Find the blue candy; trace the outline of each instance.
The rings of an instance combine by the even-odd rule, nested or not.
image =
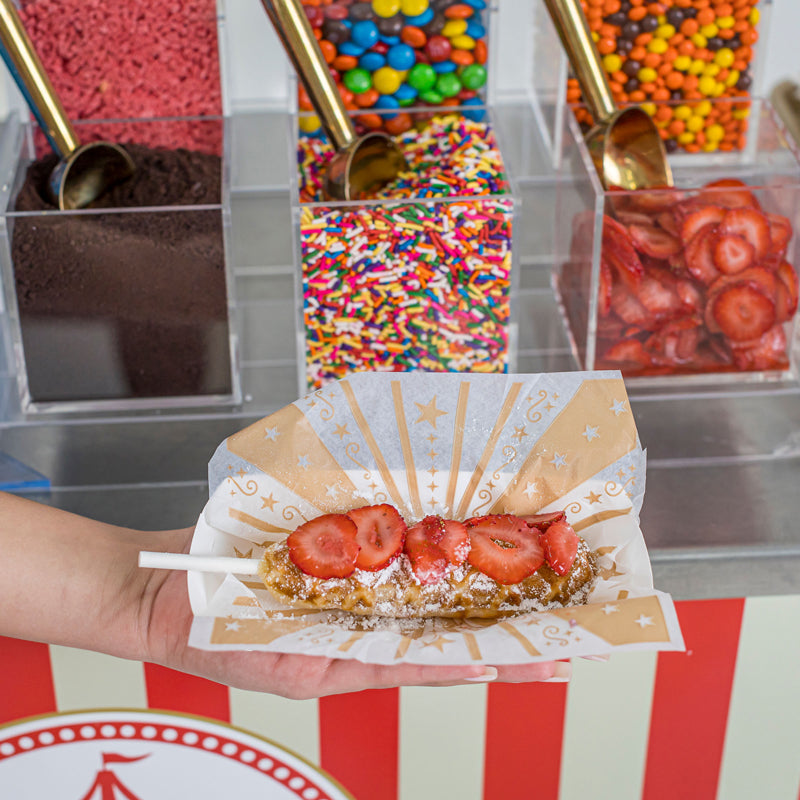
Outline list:
[[[415,99],[418,93],[416,89],[407,83],[402,83],[398,89],[393,96],[399,103]]]
[[[380,41],[387,45],[392,46],[400,44],[402,40],[397,36],[393,36],[383,35],[380,37]]]
[[[461,1],[473,8],[478,10],[482,10],[486,8],[486,2],[483,0],[463,0]]]
[[[484,38],[486,34],[486,30],[484,26],[473,20],[469,20],[465,33],[474,39],[480,39]]]
[[[464,107],[481,106],[481,107],[471,111],[469,109],[462,112],[467,119],[478,122],[482,121],[485,117],[485,110],[483,107],[483,100],[478,97],[473,97],[461,101],[460,105]]]
[[[441,74],[453,72],[457,70],[457,65],[453,61],[447,60],[448,61],[437,62],[430,65],[436,73]]]
[[[416,16],[405,16],[405,20],[407,25],[418,27],[426,25],[434,18],[434,13],[433,9],[429,7],[423,13]]]
[[[388,95],[381,95],[372,108],[383,110],[391,109],[392,110],[400,108],[400,102],[392,96]],[[385,119],[392,119],[396,117],[396,114],[382,114],[381,116]]]
[[[386,58],[389,66],[399,71],[409,70],[416,62],[416,56],[413,48],[405,44],[398,44],[393,46],[388,50]]]
[[[338,46],[338,50],[341,55],[359,57],[365,53],[366,48],[359,46],[352,42],[348,41],[342,43]]]
[[[364,69],[373,72],[386,65],[386,57],[380,53],[372,51],[370,51],[361,56],[359,60],[359,66]]]
[[[362,20],[353,24],[351,31],[351,38],[352,42],[361,47],[368,48],[377,43],[380,37],[380,33],[375,23],[369,20]]]

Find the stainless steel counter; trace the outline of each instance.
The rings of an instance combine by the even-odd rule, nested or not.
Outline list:
[[[10,368],[0,372],[0,396],[9,410],[0,421],[0,450],[42,473],[51,481],[51,492],[30,495],[42,502],[102,520],[137,528],[154,529],[193,525],[207,498],[206,465],[217,444],[229,434],[298,398],[293,262],[286,114],[260,112],[233,116],[232,217],[237,332],[241,343],[241,371],[244,399],[239,406],[130,414],[26,416],[13,409],[14,375]],[[787,382],[776,384],[711,384],[696,389],[627,387],[641,439],[648,455],[647,488],[641,522],[653,564],[655,584],[678,599],[800,593],[800,436],[800,384]],[[504,152],[520,193],[522,221],[517,230],[521,269],[519,294],[519,372],[560,371],[576,368],[550,285],[556,191],[563,178],[554,172],[528,107],[507,105],[496,110],[504,127]]]

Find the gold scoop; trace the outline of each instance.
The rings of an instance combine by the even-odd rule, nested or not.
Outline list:
[[[649,115],[638,106],[629,107],[621,110],[617,108],[579,0],[544,0],[579,83],[584,98],[595,120],[595,127],[587,133],[585,138],[588,149],[605,188],[618,187],[627,190],[663,188],[673,186],[673,177],[661,136]]]
[[[288,56],[301,79],[326,133],[336,152],[324,175],[323,189],[328,198],[339,200],[356,200],[369,196],[391,181],[407,166],[404,156],[392,138],[382,132],[371,132],[361,137],[357,136],[355,129],[328,69],[300,0],[261,0]]]
[[[0,53],[36,120],[59,160],[49,179],[49,188],[53,201],[62,210],[82,208],[89,204],[114,185],[132,176],[135,165],[126,151],[118,145],[105,142],[94,142],[81,145],[51,84],[24,28],[12,0],[0,0]]]

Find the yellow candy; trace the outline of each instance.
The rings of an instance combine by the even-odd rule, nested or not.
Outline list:
[[[381,94],[388,95],[394,94],[399,88],[402,82],[401,74],[396,70],[390,67],[383,67],[374,72],[372,78],[373,88]]]
[[[725,92],[726,88],[725,83],[721,82],[717,82],[713,93],[713,97],[719,97]]]
[[[622,60],[620,56],[615,53],[604,55],[603,60],[603,65],[605,69],[609,74],[620,70],[622,65]]]
[[[591,36],[594,42],[596,43],[599,41],[600,37],[598,32],[596,31],[591,31]]]
[[[641,83],[649,83],[655,81],[657,77],[657,73],[655,69],[648,67],[643,67],[638,71],[637,76]]]
[[[693,115],[686,122],[686,126],[687,130],[693,133],[696,133],[704,129],[705,123],[704,119],[702,117]]]
[[[692,64],[692,60],[690,56],[686,55],[680,55],[674,60],[673,65],[677,70],[684,72],[688,70]]]
[[[372,0],[372,8],[375,14],[381,17],[387,18],[395,15],[401,11],[401,4],[400,0]]]
[[[654,116],[657,111],[657,107],[655,103],[649,102],[645,102],[640,105],[642,110],[650,116]]]
[[[739,70],[731,69],[725,81],[726,86],[731,87],[735,86],[740,78],[740,74]]]
[[[733,50],[729,48],[722,48],[717,51],[714,57],[714,62],[722,68],[728,68],[733,64],[735,57]]]
[[[468,24],[467,20],[463,19],[451,19],[442,27],[441,35],[450,38],[461,35],[466,31]]]
[[[675,35],[676,31],[674,26],[670,24],[661,24],[656,30],[654,35],[659,38],[664,39],[669,39]]]
[[[407,16],[418,16],[424,13],[429,8],[429,0],[401,0],[401,12]]]
[[[686,105],[679,105],[674,109],[673,116],[675,119],[684,120],[684,121],[688,119],[692,116],[692,111],[690,107]]]
[[[706,65],[703,70],[702,74],[707,76],[714,77],[720,72],[721,68],[718,64],[712,63]]]
[[[716,22],[717,26],[721,29],[725,29],[732,28],[735,23],[735,18],[730,15],[717,18]]]
[[[756,26],[760,19],[760,12],[758,8],[753,8],[748,18],[751,25]]]
[[[707,38],[698,32],[692,35],[691,39],[695,46],[699,48],[705,48],[707,44]]]
[[[706,152],[712,152],[718,150],[718,143],[714,142],[706,141],[702,146],[702,150]]]
[[[714,94],[717,83],[712,76],[705,75],[699,79],[698,89],[704,96],[713,96]]]
[[[313,115],[303,115],[298,118],[298,128],[305,133],[316,133],[321,127],[321,122],[318,116],[311,114]]]
[[[719,29],[717,25],[713,23],[701,26],[699,32],[707,39],[712,38],[718,35]]]
[[[749,108],[741,108],[733,110],[732,115],[735,119],[741,120],[749,118]]]
[[[471,50],[475,48],[476,42],[473,37],[466,35],[459,35],[461,36],[456,36],[450,39],[451,44],[453,48],[461,50]]]
[[[663,54],[669,47],[668,43],[665,39],[657,38],[653,38],[648,44],[647,48],[649,52],[660,54]]]
[[[719,142],[725,137],[725,130],[723,126],[719,124],[710,124],[705,131],[707,141]]]
[[[702,74],[703,70],[705,69],[706,63],[703,59],[694,59],[691,64],[689,68],[689,73],[693,75],[698,75]]]
[[[684,145],[689,144],[693,142],[695,138],[694,133],[685,131],[677,136],[677,138],[679,143]]]
[[[696,104],[694,108],[694,114],[704,117],[708,116],[711,112],[713,107],[710,101],[704,100]]]

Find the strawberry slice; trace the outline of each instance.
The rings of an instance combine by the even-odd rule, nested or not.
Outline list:
[[[346,514],[326,514],[315,518],[298,527],[287,537],[287,544],[291,561],[304,573],[322,579],[347,577],[354,572],[360,547],[356,539],[357,529],[355,524]]]
[[[360,548],[356,562],[356,567],[363,570],[374,571],[384,568],[399,555],[403,548],[406,528],[406,524],[395,507],[388,504],[382,504],[362,507],[351,510],[347,515],[353,522],[357,529],[356,540]]]
[[[406,541],[410,547],[427,542],[439,548],[449,563],[458,566],[466,560],[470,546],[470,538],[465,524],[451,519],[445,519],[437,515],[430,515],[409,528],[406,535]]]
[[[683,197],[682,193],[671,187],[665,186],[651,186],[648,191],[642,190],[637,191],[629,195],[630,207],[633,211],[651,214],[657,212],[670,208],[677,204]]]
[[[776,316],[775,301],[767,296],[761,286],[753,281],[740,280],[730,284],[715,294],[709,302],[709,309],[720,330],[733,342],[741,342],[759,338],[774,325]]]
[[[751,242],[736,234],[720,233],[713,246],[713,257],[715,265],[722,273],[730,275],[738,273],[750,266],[754,262],[755,250]]]
[[[676,219],[675,213],[671,210],[660,212],[656,217],[656,221],[660,227],[670,235],[679,239],[681,238],[681,231]]]
[[[700,230],[708,225],[715,224],[719,224],[725,216],[725,210],[717,206],[707,205],[699,208],[687,214],[683,219],[680,226],[680,237],[684,243],[690,242]]]
[[[543,533],[552,523],[566,519],[566,515],[564,511],[556,511],[554,512],[536,514],[522,515],[521,517],[529,527],[535,528]]]
[[[627,227],[635,247],[641,252],[658,259],[666,259],[682,250],[681,241],[664,230],[651,225],[632,224]]]
[[[777,270],[777,275],[779,279],[778,290],[778,294],[781,299],[782,307],[782,311],[779,321],[785,321],[791,318],[797,310],[800,293],[800,288],[798,280],[798,274],[790,263],[784,260],[780,264]]]
[[[541,536],[541,540],[545,559],[549,566],[559,575],[566,575],[571,569],[578,551],[579,537],[572,527],[565,519],[551,525]]]
[[[448,560],[443,550],[424,535],[416,535],[412,533],[416,526],[412,526],[408,531],[404,547],[404,551],[410,560],[412,569],[419,582],[425,586],[439,581],[446,575],[448,568]]]
[[[767,213],[767,217],[770,227],[770,245],[769,252],[774,255],[783,256],[789,243],[793,234],[793,230],[790,220],[785,216],[773,213]]]
[[[727,211],[720,225],[720,234],[734,234],[742,237],[752,245],[754,250],[753,260],[759,262],[769,251],[771,244],[770,226],[767,217],[761,212],[753,208],[732,208]]]
[[[651,352],[653,361],[660,365],[678,366],[686,364],[694,360],[696,351],[702,339],[701,320],[700,316],[688,316],[668,322],[658,331],[650,336],[644,344],[645,349]]]
[[[610,266],[606,259],[601,257],[599,274],[598,293],[598,312],[601,317],[607,316],[611,311],[611,301],[613,282],[613,274]]]
[[[626,228],[609,216],[604,216],[603,221],[602,246],[602,253],[619,278],[630,288],[635,288],[644,273],[643,265]]]
[[[688,243],[685,250],[687,269],[692,276],[705,285],[710,285],[720,274],[714,261],[714,254],[713,250],[718,228],[717,223],[708,223],[697,231]]]
[[[652,356],[644,347],[640,340],[633,338],[629,338],[615,343],[603,354],[602,361],[606,362],[623,371],[633,371],[652,366]]]
[[[651,268],[644,276],[636,292],[636,297],[649,314],[658,321],[671,318],[683,311],[683,304],[676,290],[676,281],[669,271],[657,268]]]
[[[657,323],[635,295],[630,293],[622,284],[617,283],[612,287],[611,305],[615,314],[625,323],[642,329],[651,330],[657,328]]]
[[[499,583],[504,584],[518,583],[533,574],[544,563],[544,556],[538,532],[531,530],[523,519],[513,515],[506,514],[487,516],[470,520],[467,525],[471,542],[471,548],[468,558],[469,564]]]
[[[757,209],[760,207],[756,198],[749,188],[748,184],[738,179],[730,178],[715,180],[705,185],[704,190],[701,196],[707,198],[710,203],[726,208],[748,207]]]
[[[788,368],[789,363],[786,351],[787,343],[786,336],[783,326],[779,324],[774,326],[754,342],[749,342],[744,346],[740,345],[732,348],[734,362],[738,369],[754,371],[771,370],[783,370]]]

